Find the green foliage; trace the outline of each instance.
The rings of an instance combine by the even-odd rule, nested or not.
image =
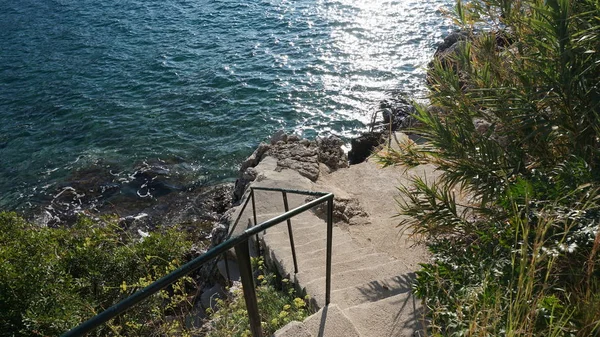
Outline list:
[[[191,245],[179,231],[173,229],[155,232],[142,239],[134,238],[117,226],[115,219],[105,219],[99,223],[83,217],[73,228],[43,228],[27,223],[13,213],[0,213],[0,336],[39,336],[59,335],[174,269],[181,264]],[[166,318],[180,313],[190,305],[187,299],[189,287],[193,282],[190,278],[186,278],[123,315],[95,331],[94,335],[156,335],[185,330],[179,320]]]
[[[267,337],[291,321],[302,321],[311,313],[305,300],[295,296],[295,291],[288,279],[279,279],[272,273],[266,271],[263,258],[253,258],[254,269],[259,272],[256,278],[256,292],[263,333]],[[248,317],[242,289],[238,288],[233,291],[231,296],[228,300],[216,299],[218,310],[211,314],[211,328],[207,336],[212,337],[247,337],[251,336]]]
[[[457,3],[455,21],[471,36],[445,59],[435,61],[430,71],[431,104],[438,109],[418,108],[414,116],[421,124],[413,131],[427,140],[424,145],[411,144],[399,152],[390,151],[380,159],[384,165],[399,163],[410,166],[429,163],[435,165],[442,174],[436,179],[414,178],[411,184],[400,188],[402,215],[408,216],[403,223],[428,239],[434,260],[419,272],[415,290],[429,308],[431,334],[455,336],[579,336],[600,335],[600,308],[598,299],[600,272],[599,190],[600,178],[600,2],[593,0],[572,1],[568,0],[477,0]]]

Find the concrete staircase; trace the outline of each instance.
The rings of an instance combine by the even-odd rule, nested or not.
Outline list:
[[[287,226],[283,223],[269,229],[259,237],[268,263],[278,268],[280,273],[296,283],[298,287],[311,297],[311,305],[319,310],[303,322],[293,322],[275,333],[276,337],[371,337],[422,336],[422,309],[419,302],[411,293],[411,286],[419,263],[427,260],[426,250],[421,246],[415,246],[396,226],[398,220],[391,219],[397,212],[396,208],[397,186],[410,174],[433,177],[435,168],[421,167],[407,171],[399,168],[381,169],[374,164],[367,162],[334,172],[321,171],[318,181],[311,181],[292,170],[278,167],[276,158],[266,157],[255,168],[257,177],[252,186],[333,192],[338,200],[355,200],[365,213],[355,221],[337,220],[333,231],[332,276],[331,303],[325,307],[326,222],[313,212],[305,212],[291,219],[299,270],[295,274]],[[256,191],[256,209],[259,223],[284,213],[281,193]],[[233,217],[242,216],[237,233],[245,229],[247,221],[252,218],[251,206],[243,214],[235,213]],[[290,209],[305,203],[307,197],[288,194]]]
[[[349,233],[335,226],[333,232],[332,282],[331,305],[325,306],[326,223],[313,214],[307,213],[292,219],[292,224],[299,271],[295,274],[288,234],[286,226],[277,226],[267,231],[261,238],[267,260],[277,267],[282,275],[287,275],[304,291],[310,295],[313,306],[322,309],[304,322],[294,322],[277,332],[274,336],[287,337],[305,336],[322,337],[350,337],[414,336],[420,329],[420,316],[419,305],[410,293],[411,283],[415,276],[413,271],[401,260],[396,259],[384,253],[377,253],[374,246],[363,246],[352,239]]]

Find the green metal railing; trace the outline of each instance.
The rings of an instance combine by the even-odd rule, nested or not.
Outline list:
[[[253,235],[257,237],[260,233],[286,220],[288,226],[288,230],[294,263],[295,273],[298,272],[291,222],[291,218],[327,201],[326,285],[326,305],[330,303],[331,285],[331,271],[333,220],[333,203],[334,195],[329,193],[273,188],[251,187],[250,197],[245,202],[230,232],[233,233],[249,201],[252,200],[254,226],[247,229],[238,236],[228,237],[225,241],[170,273],[90,319],[62,335],[63,337],[82,336],[131,308],[135,305],[156,293],[185,276],[196,270],[206,263],[225,254],[229,249],[234,248],[237,257],[246,305],[249,318],[251,331],[254,337],[263,337],[260,322],[252,270],[250,261],[249,240]],[[283,197],[285,213],[256,225],[257,219],[255,203],[255,190],[281,192]],[[296,208],[288,210],[287,193],[315,196],[319,197]],[[227,273],[229,270],[226,264]]]

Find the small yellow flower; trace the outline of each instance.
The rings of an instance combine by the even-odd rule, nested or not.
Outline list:
[[[126,292],[127,288],[127,286],[126,281],[123,281],[120,287],[122,291],[122,292]]]
[[[294,300],[294,304],[297,308],[301,308],[305,306],[306,304],[304,300],[300,298],[296,297]]]
[[[279,314],[279,318],[284,318],[288,316],[288,312],[285,311],[281,311]]]
[[[264,279],[264,275],[259,275],[258,277],[257,275],[257,280],[263,280]]]
[[[271,325],[276,326],[278,323],[278,318],[273,318],[271,321]]]
[[[288,283],[289,281],[289,279],[287,278],[285,278],[283,279],[282,280],[283,283]]]
[[[287,311],[288,310],[292,307],[288,304],[287,304],[283,306],[283,310]]]

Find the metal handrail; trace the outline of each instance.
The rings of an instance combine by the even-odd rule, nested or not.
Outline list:
[[[254,337],[262,337],[262,330],[259,317],[253,277],[251,268],[248,241],[253,236],[314,207],[327,201],[327,238],[326,271],[326,305],[330,303],[331,283],[331,263],[333,220],[333,205],[334,195],[329,193],[259,187],[251,187],[251,195],[254,206],[254,190],[276,191],[288,193],[319,196],[318,198],[245,230],[244,232],[237,236],[229,238],[220,244],[149,285],[67,332],[62,337],[82,336],[122,313],[171,284],[199,268],[204,264],[224,253],[233,247],[237,255],[244,294],[252,333]],[[256,210],[253,206],[254,219],[256,225]],[[239,221],[239,216],[235,224]]]

